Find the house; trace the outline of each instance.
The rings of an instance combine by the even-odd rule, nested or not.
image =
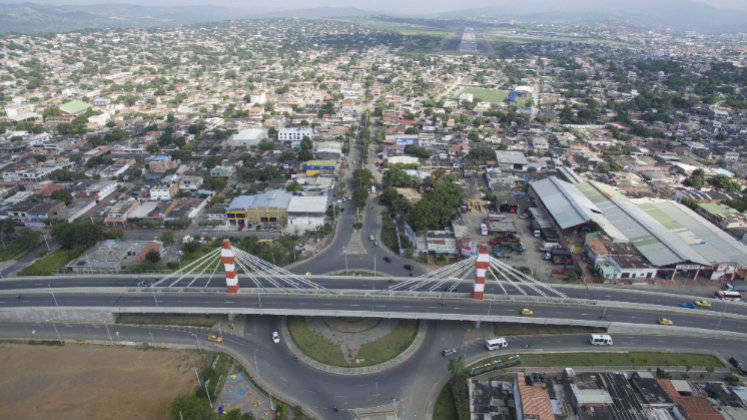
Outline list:
[[[81,256],[67,264],[65,267],[75,273],[118,273],[126,270],[127,266],[134,264],[142,263],[145,259],[146,254],[151,251],[156,251],[163,254],[163,243],[159,241],[148,241],[106,240],[84,252]]]
[[[7,217],[16,221],[17,223],[27,227],[41,227],[45,226],[46,222],[57,217],[57,212],[61,210],[65,207],[65,203],[61,201],[52,200],[50,201],[34,201],[18,203],[6,210]]]
[[[523,419],[544,420],[555,420],[552,403],[548,391],[538,384],[535,384],[530,375],[526,377],[524,373],[518,373],[515,385],[518,390],[514,393],[517,398],[517,409],[520,405]]]
[[[77,116],[86,113],[89,108],[92,108],[93,105],[88,103],[77,100],[74,100],[58,106],[60,111],[63,115],[72,115]]]
[[[229,166],[219,165],[211,169],[210,174],[211,177],[218,177],[229,178],[235,174],[236,170],[236,166]]]
[[[164,182],[156,185],[150,188],[150,198],[153,200],[170,200],[175,197],[179,190],[179,184],[176,182]]]
[[[76,199],[90,199],[98,202],[108,197],[116,191],[119,185],[117,181],[109,180],[90,180],[86,181],[82,181],[71,188],[71,193]]]
[[[124,199],[117,202],[107,211],[104,221],[104,226],[109,227],[125,227],[127,218],[141,205],[139,201],[132,198]]]
[[[288,223],[289,227],[296,226],[295,231],[300,232],[307,229],[312,229],[317,227],[323,225],[325,220],[327,207],[327,195],[319,196],[295,196],[291,197],[288,207]]]
[[[149,163],[149,167],[151,172],[164,172],[178,167],[181,161],[172,159],[171,156],[160,155],[153,158]]]

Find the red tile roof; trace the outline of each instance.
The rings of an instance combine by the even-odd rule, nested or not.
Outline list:
[[[703,398],[695,396],[684,397],[679,394],[669,380],[659,380],[658,382],[673,401],[685,410],[685,418],[689,420],[725,420],[725,417],[718,412],[710,403]]]
[[[532,416],[541,420],[555,420],[555,416],[553,412],[552,405],[548,392],[546,390],[539,387],[527,386],[524,377],[524,373],[518,373],[517,378],[522,405],[522,410],[525,416]]]

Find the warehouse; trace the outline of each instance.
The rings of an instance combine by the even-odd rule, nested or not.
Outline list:
[[[232,136],[226,141],[229,146],[234,147],[242,147],[249,148],[252,146],[257,146],[259,142],[267,138],[267,134],[266,130],[253,128],[249,129],[241,130],[239,133]]]

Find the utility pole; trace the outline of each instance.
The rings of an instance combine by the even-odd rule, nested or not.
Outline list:
[[[107,331],[108,335],[109,336],[111,345],[113,346],[113,342],[109,329],[108,331],[108,326],[105,321],[104,324]]]
[[[51,250],[48,244],[47,240],[46,235],[42,235],[44,240],[45,240],[45,243],[48,249],[48,252],[52,251]]]
[[[205,382],[205,388],[207,396],[208,396],[209,402],[211,409],[213,408],[213,407],[209,393],[208,388],[208,384],[210,380],[209,378],[208,381]]]
[[[727,305],[727,301],[728,300],[724,299],[724,309],[722,313],[718,323],[716,327],[716,329],[717,331],[719,327],[725,313]]]
[[[344,253],[345,257],[345,262],[346,269],[345,271],[347,276],[348,272],[348,264],[347,255],[347,251]]]
[[[603,313],[602,320],[604,320],[606,315],[606,313],[608,306],[610,298],[610,296],[608,293],[607,298],[608,296],[607,305],[606,303],[604,311]]]
[[[155,350],[156,348],[156,346],[154,338],[151,331],[150,332],[150,328],[148,328],[149,332],[149,336],[150,335],[152,340],[152,344],[154,348]]]
[[[51,321],[51,322],[56,333],[61,344],[64,344],[63,341],[62,341],[58,331],[53,321]]]
[[[199,341],[197,334],[192,334],[196,339],[196,340],[198,347],[198,351],[201,352],[201,349]]]
[[[49,289],[51,293],[55,303],[57,307],[59,307],[58,302],[57,304],[56,298],[51,287],[51,279],[48,284]]]

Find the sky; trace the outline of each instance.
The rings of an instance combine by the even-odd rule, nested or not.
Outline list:
[[[19,3],[23,1],[28,1],[33,3],[58,5],[70,4],[126,3],[147,6],[215,5],[235,7],[245,9],[255,9],[263,11],[286,9],[285,10],[321,7],[355,7],[366,10],[385,11],[411,13],[435,13],[496,5],[496,0],[470,0],[462,2],[455,2],[451,0],[409,0],[404,3],[400,0],[377,0],[373,1],[355,0],[275,0],[271,2],[253,0],[247,1],[235,0],[87,0],[0,0],[0,3]],[[692,0],[708,4],[717,8],[747,11],[747,0]]]

